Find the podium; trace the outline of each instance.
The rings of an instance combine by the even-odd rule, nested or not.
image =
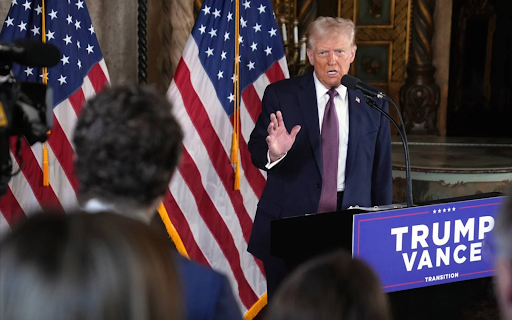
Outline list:
[[[423,283],[428,281],[421,272],[432,275],[441,274],[441,270],[436,273],[436,259],[432,256],[430,265],[424,261],[423,252],[429,250],[435,255],[434,247],[416,248],[417,254],[397,252],[394,256],[396,261],[382,264],[394,270],[375,270],[380,277],[385,291],[395,291],[388,293],[395,319],[462,319],[461,312],[474,305],[476,299],[487,299],[492,292],[490,278],[493,272],[492,266],[481,272],[470,272],[465,269],[465,264],[457,265],[457,261],[481,258],[476,263],[484,262],[489,264],[488,257],[483,258],[485,251],[482,244],[473,245],[468,242],[463,249],[457,242],[443,252],[450,252],[449,268],[458,267],[457,278],[435,283]],[[357,252],[361,251],[361,258],[376,269],[381,268],[363,256],[365,242],[360,243],[357,250],[353,250],[353,230],[355,234],[359,231],[354,226],[354,219],[364,216],[372,217],[368,210],[358,209],[350,209],[345,211],[299,216],[271,221],[271,254],[284,260],[290,271],[302,263],[320,255],[339,249],[345,249],[357,256]],[[472,221],[460,220],[461,215],[479,213],[489,203],[495,206],[502,193],[487,193],[420,203],[414,208],[425,213],[420,219],[437,219],[445,224],[452,216],[455,220],[456,214],[441,213],[443,208],[457,208],[458,223],[453,222],[450,226],[454,228],[456,224],[466,228],[452,229],[452,236],[473,226],[474,235],[467,231],[464,235],[473,243],[479,240],[485,230],[480,232],[478,228],[483,229],[487,226],[487,232],[491,228],[489,224],[478,227],[478,217]],[[411,270],[403,276],[419,277],[415,281],[405,280],[390,284],[397,265],[404,269],[404,260]],[[408,216],[411,208],[378,212],[377,218],[361,220],[365,221],[392,218],[395,210],[397,217]],[[389,229],[380,234],[374,233],[381,239],[383,234],[395,239]],[[413,231],[409,227],[408,234],[402,233],[405,247],[408,242],[407,235]],[[393,255],[385,255],[377,260],[384,260]],[[438,210],[441,214],[436,216],[431,213]],[[419,263],[420,255],[425,267]],[[416,257],[416,263],[412,265],[413,256]],[[408,254],[403,261],[402,254]],[[395,243],[391,243],[394,250]],[[415,244],[421,244],[420,240]]]

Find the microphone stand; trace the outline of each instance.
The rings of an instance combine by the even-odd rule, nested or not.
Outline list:
[[[411,172],[408,143],[405,130],[405,126],[402,118],[399,111],[397,110],[399,117],[401,124],[401,128],[391,116],[386,112],[377,106],[376,102],[372,98],[369,94],[364,94],[366,98],[366,103],[371,107],[377,110],[387,118],[396,127],[401,138],[405,156],[406,176],[406,195],[407,207],[411,207],[414,206],[413,202],[412,187]],[[392,103],[396,109],[398,108],[391,99],[385,96],[384,99]]]

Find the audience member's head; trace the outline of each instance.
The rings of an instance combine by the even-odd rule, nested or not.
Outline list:
[[[180,159],[183,135],[180,127],[171,112],[171,106],[165,97],[149,87],[139,86],[120,86],[106,89],[86,103],[78,119],[73,139],[76,155],[76,172],[79,182],[80,201],[83,203],[91,199],[95,199],[115,204],[123,204],[125,208],[136,208],[154,212],[161,198],[165,193],[173,173]]]
[[[509,195],[505,201],[498,216],[495,226],[495,242],[497,246],[497,254],[495,259],[496,285],[496,289],[501,311],[505,320],[512,320],[512,197]]]
[[[270,306],[268,320],[381,320],[390,320],[390,313],[387,299],[382,290],[378,279],[374,272],[364,263],[357,259],[353,259],[347,252],[340,251],[316,259],[301,266],[289,276],[278,290]]]
[[[177,275],[171,255],[165,241],[153,233],[148,226],[138,221],[109,213],[91,214],[76,213],[68,215],[46,214],[39,214],[19,224],[0,244],[0,319],[13,320],[142,320],[182,319],[181,295]]]

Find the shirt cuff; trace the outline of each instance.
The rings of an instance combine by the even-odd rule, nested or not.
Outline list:
[[[287,152],[281,157],[277,160],[273,162],[271,162],[270,158],[269,151],[267,151],[267,164],[265,166],[266,169],[270,169],[276,165],[284,159],[284,158],[287,154]]]

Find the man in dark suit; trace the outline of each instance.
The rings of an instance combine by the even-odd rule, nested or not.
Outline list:
[[[335,211],[357,205],[368,206],[391,204],[392,197],[390,126],[388,120],[377,111],[366,104],[364,95],[340,85],[342,76],[347,74],[356,52],[354,23],[350,20],[339,18],[319,17],[309,26],[307,55],[315,72],[303,76],[279,81],[268,86],[263,97],[262,110],[248,144],[253,164],[259,168],[267,171],[267,182],[259,202],[249,243],[248,251],[263,261],[267,279],[267,291],[269,300],[288,271],[283,261],[270,255],[270,220],[311,213]],[[387,111],[387,102],[377,101],[379,107]]]
[[[148,223],[154,217],[180,159],[183,135],[180,127],[171,112],[171,105],[164,97],[148,87],[123,86],[104,90],[92,99],[87,102],[78,118],[73,139],[76,155],[76,172],[79,183],[79,200],[84,210],[91,213],[105,211],[113,212]],[[181,277],[185,302],[186,320],[243,319],[226,277],[210,268],[198,264],[183,257],[174,251]]]

